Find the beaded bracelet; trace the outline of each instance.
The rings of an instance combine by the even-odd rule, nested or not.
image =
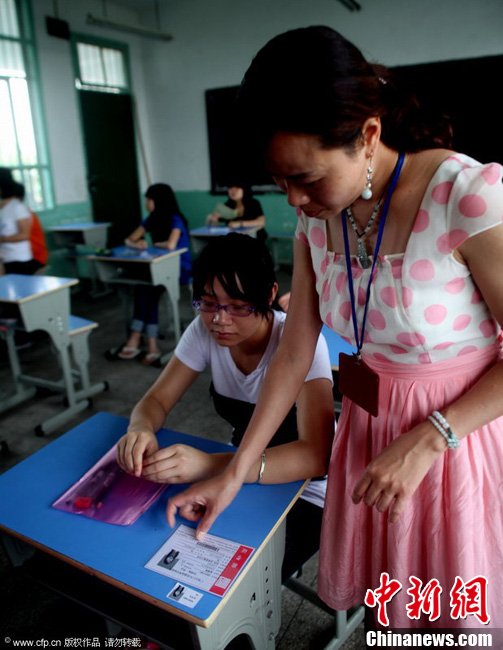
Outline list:
[[[264,451],[261,456],[261,463],[259,471],[258,479],[257,479],[256,483],[260,483],[261,480],[263,476],[265,468],[266,456],[266,452]]]
[[[436,411],[432,411],[434,412],[428,416],[428,419],[445,439],[446,440],[448,449],[454,449],[460,447],[460,442],[458,438],[452,430],[449,424],[440,412]]]

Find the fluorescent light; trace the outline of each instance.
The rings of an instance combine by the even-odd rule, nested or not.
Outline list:
[[[173,40],[173,36],[169,34],[144,28],[136,26],[117,23],[104,18],[96,17],[88,13],[86,22],[90,25],[98,26],[110,29],[129,33],[149,38],[160,39],[158,40],[169,41]]]

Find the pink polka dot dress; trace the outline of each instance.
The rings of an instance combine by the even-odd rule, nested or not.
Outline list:
[[[503,576],[503,417],[464,438],[459,449],[447,452],[433,464],[397,523],[388,526],[387,517],[363,505],[352,505],[351,494],[367,465],[394,439],[426,419],[433,410],[440,410],[464,394],[487,368],[496,362],[499,354],[499,328],[478,290],[467,267],[455,259],[452,251],[470,237],[503,223],[503,168],[496,164],[483,165],[464,155],[456,153],[442,163],[431,180],[418,211],[405,253],[379,257],[370,300],[363,350],[363,359],[380,374],[379,415],[376,419],[345,398],[332,451],[322,537],[319,584],[320,595],[333,609],[342,610],[363,603],[367,589],[378,589],[383,571],[402,583],[402,591],[387,605],[391,627],[478,627],[478,620],[473,616],[452,620],[448,596],[458,574],[466,582],[479,575],[488,577],[488,603],[492,626],[503,628],[503,591],[498,583]],[[355,345],[345,257],[327,250],[325,221],[300,216],[296,236],[310,249],[323,322],[348,341]],[[406,608],[410,575],[422,580],[424,586],[431,579],[439,580],[443,590],[441,617],[432,622],[424,613],[419,620],[409,619]],[[355,255],[351,260],[358,321],[361,326],[370,269],[363,270]]]

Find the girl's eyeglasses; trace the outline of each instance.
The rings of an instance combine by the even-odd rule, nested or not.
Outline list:
[[[200,300],[193,300],[192,305],[196,310],[207,313],[217,313],[218,311],[223,310],[232,317],[248,317],[257,309],[253,306],[239,305],[223,305],[212,302]]]

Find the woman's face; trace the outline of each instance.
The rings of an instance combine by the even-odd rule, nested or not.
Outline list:
[[[243,188],[236,186],[232,186],[228,188],[228,195],[231,200],[236,201],[242,200],[244,195],[244,191]]]
[[[151,213],[154,211],[155,207],[155,203],[153,199],[148,197],[146,197],[145,204],[146,208],[149,213]]]
[[[262,328],[267,321],[260,313],[252,312],[248,317],[230,316],[224,309],[215,313],[199,312],[204,325],[214,339],[219,345],[231,348],[244,342],[261,336]],[[201,296],[201,300],[222,305],[254,306],[249,302],[232,298],[227,294],[219,280],[215,278],[212,289],[208,284],[205,288],[206,293]]]
[[[282,132],[277,132],[271,141],[266,153],[267,168],[280,188],[286,193],[290,205],[300,209],[309,217],[325,219],[338,215],[342,210],[352,204],[359,196],[365,185],[368,162],[364,146],[352,151],[340,148],[324,149],[321,145],[318,137],[314,135]]]

